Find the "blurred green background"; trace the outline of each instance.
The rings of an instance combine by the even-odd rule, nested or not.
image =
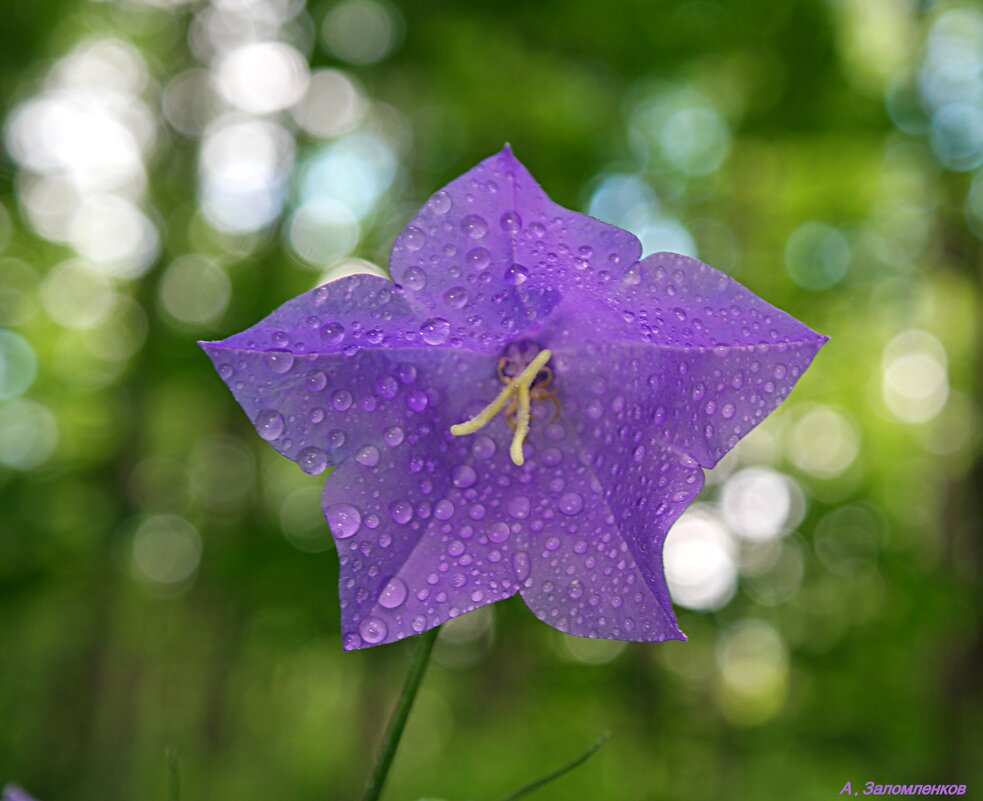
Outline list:
[[[256,0],[38,1],[8,4],[0,31],[0,107],[5,152],[0,167],[0,781],[16,780],[44,801],[149,801],[167,798],[166,748],[178,749],[184,799],[324,801],[357,797],[407,665],[409,643],[343,655],[339,644],[335,554],[319,506],[322,478],[306,476],[260,441],[194,342],[242,330],[292,295],[339,274],[384,268],[392,237],[429,193],[508,141],[555,200],[635,231],[647,250],[696,254],[833,339],[788,402],[713,472],[706,491],[669,536],[667,568],[688,644],[632,645],[567,638],[536,621],[516,598],[446,626],[391,779],[388,799],[492,800],[573,756],[607,728],[614,736],[590,762],[535,797],[627,801],[833,799],[845,783],[957,783],[983,794],[983,603],[980,316],[983,221],[983,11],[978,4],[895,0],[447,2]]]

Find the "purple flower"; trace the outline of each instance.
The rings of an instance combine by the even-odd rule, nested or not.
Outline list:
[[[0,801],[36,801],[31,797],[25,791],[16,785],[12,784],[8,784],[3,789],[2,797],[0,797]]]
[[[537,617],[562,631],[581,636],[648,641],[684,638],[676,623],[662,569],[662,545],[670,526],[703,487],[703,468],[711,467],[786,397],[826,339],[698,260],[667,252],[640,259],[640,244],[632,234],[553,204],[507,147],[433,195],[397,238],[389,261],[395,283],[366,274],[337,280],[291,300],[253,328],[203,347],[263,438],[311,475],[335,467],[324,489],[323,508],[338,547],[343,643],[348,650],[397,640],[518,592]]]

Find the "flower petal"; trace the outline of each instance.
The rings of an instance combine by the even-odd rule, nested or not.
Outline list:
[[[258,324],[223,341],[200,343],[262,438],[309,473],[318,473],[349,458],[368,442],[381,442],[385,427],[400,424],[409,429],[424,418],[431,401],[447,382],[470,383],[471,376],[451,377],[420,368],[429,363],[429,354],[475,345],[474,341],[462,342],[425,326],[392,282],[376,276],[358,274],[327,284],[289,301]],[[483,356],[482,363],[488,372],[489,356]]]
[[[704,467],[711,467],[786,398],[827,339],[758,297],[736,281],[695,259],[672,253],[659,253],[642,260],[627,274],[611,297],[607,312],[594,307],[588,336],[582,323],[566,314],[557,315],[545,337],[552,345],[566,390],[588,415],[608,414],[612,402],[632,409],[632,420],[642,430],[657,429],[665,441],[693,457]]]
[[[407,291],[408,300],[427,314],[449,321],[455,332],[466,330],[481,332],[490,348],[498,347],[550,313],[568,292],[575,294],[581,276],[596,264],[602,272],[620,274],[638,260],[641,250],[638,240],[630,233],[554,204],[507,146],[434,194],[396,239],[389,262],[393,276]]]
[[[537,501],[518,539],[522,546],[514,561],[523,599],[538,617],[559,630],[580,636],[639,641],[685,639],[677,626],[662,568],[662,548],[668,529],[703,486],[703,474],[697,463],[651,434],[644,436],[636,429],[629,438],[621,435],[622,426],[613,416],[598,421],[565,413],[559,422],[548,425],[532,440],[536,447],[532,465]]]
[[[472,437],[451,437],[449,426],[468,417],[499,389],[489,358],[464,352],[444,351],[427,355],[428,361],[419,363],[420,381],[440,389],[434,396],[431,412],[414,427],[398,417],[384,433],[383,442],[366,442],[352,460],[338,468],[326,483],[322,503],[339,551],[343,641],[345,650],[379,645],[430,629],[453,617],[512,595],[519,589],[512,570],[513,532],[508,511],[510,499],[527,478],[511,464],[508,454],[509,429],[500,418]]]

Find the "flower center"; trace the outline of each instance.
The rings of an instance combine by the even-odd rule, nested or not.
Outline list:
[[[555,392],[549,388],[553,380],[553,371],[546,365],[552,355],[549,349],[540,350],[530,361],[526,357],[528,348],[519,346],[509,348],[506,355],[499,359],[497,370],[499,379],[505,386],[495,399],[479,413],[465,422],[451,426],[450,431],[453,436],[461,436],[475,433],[486,425],[504,408],[507,423],[514,433],[510,449],[510,457],[517,466],[524,465],[523,444],[529,430],[532,400],[550,400],[554,405],[558,416],[561,407]]]

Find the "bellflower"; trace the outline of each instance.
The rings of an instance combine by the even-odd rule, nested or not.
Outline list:
[[[554,204],[507,147],[435,193],[396,238],[389,264],[394,281],[364,274],[331,282],[289,301],[255,326],[224,340],[201,344],[262,438],[312,475],[334,467],[324,489],[323,508],[339,553],[343,643],[346,650],[392,642],[517,593],[540,619],[571,635],[638,641],[681,639],[661,566],[666,532],[703,486],[703,474],[785,398],[826,339],[723,274],[690,257],[661,252],[640,260],[640,242],[630,233]]]

